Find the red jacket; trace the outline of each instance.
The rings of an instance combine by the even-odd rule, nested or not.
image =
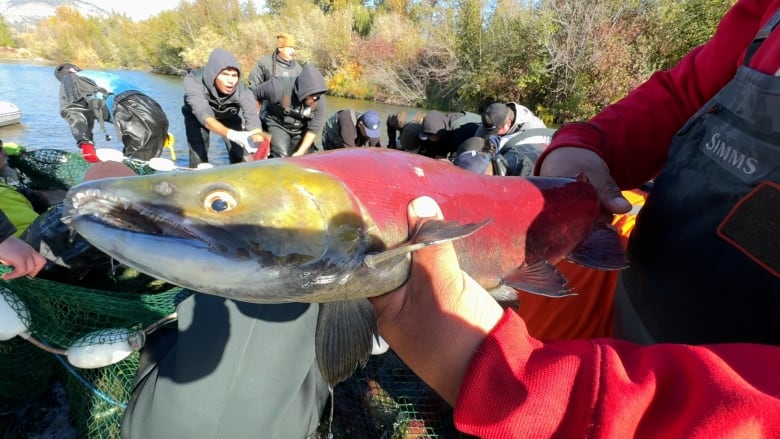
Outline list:
[[[456,404],[455,423],[463,432],[486,438],[560,437],[565,438],[597,437],[702,438],[744,437],[749,438],[780,437],[780,347],[745,344],[727,344],[698,347],[666,344],[643,347],[616,340],[565,340],[543,343],[530,337],[521,318],[509,310],[474,356]],[[732,79],[744,59],[745,50],[763,24],[780,8],[780,0],[741,0],[726,14],[712,40],[691,52],[673,69],[658,73],[619,102],[605,109],[588,123],[570,124],[560,129],[546,153],[559,146],[572,145],[594,150],[604,158],[621,188],[633,188],[653,178],[664,164],[671,138],[687,119]],[[780,31],[774,31],[752,58],[749,67],[770,74],[780,73]]]
[[[596,437],[611,438],[780,438],[780,347],[748,344],[726,344],[696,347],[676,344],[661,344],[645,347],[626,342],[608,339],[551,341],[543,343],[530,337],[521,318],[509,310],[475,354],[460,392],[455,411],[455,424],[461,431],[483,438],[532,438],[549,437],[572,438]]]

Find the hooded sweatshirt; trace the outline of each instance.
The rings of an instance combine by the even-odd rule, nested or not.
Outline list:
[[[213,117],[220,121],[231,119],[237,116],[241,117],[245,130],[252,130],[260,127],[260,122],[256,113],[254,96],[241,81],[231,95],[223,95],[215,88],[215,81],[220,72],[227,68],[234,68],[241,74],[239,63],[235,56],[221,47],[213,50],[205,67],[191,72],[184,78],[184,86],[185,90],[183,111],[191,112],[203,126],[207,117]]]
[[[305,120],[305,131],[319,132],[324,125],[326,113],[326,100],[324,94],[327,90],[323,76],[313,65],[307,64],[302,69],[301,73],[295,78],[292,88],[292,94],[290,98],[290,108],[296,110],[302,109],[304,98],[308,96],[322,94],[315,108],[311,114],[311,118]],[[285,81],[290,81],[290,78],[283,78],[275,77],[259,85],[253,90],[258,101],[268,101],[271,106],[267,117],[280,120],[279,116],[285,112],[283,101],[284,95]],[[283,124],[287,126],[288,122],[295,122],[291,116],[285,116]]]

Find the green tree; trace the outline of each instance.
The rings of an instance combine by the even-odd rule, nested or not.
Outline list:
[[[706,42],[713,34],[720,20],[727,10],[735,4],[737,0],[657,0],[657,6],[651,13],[651,19],[657,24],[657,32],[649,33],[646,44],[649,49],[649,64],[655,69],[668,69],[678,62],[685,54],[693,48]]]
[[[0,46],[7,47],[16,47],[17,45],[10,27],[2,16],[0,16]]]

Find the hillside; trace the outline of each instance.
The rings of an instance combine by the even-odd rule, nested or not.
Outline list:
[[[23,32],[31,29],[40,21],[55,14],[56,7],[67,6],[76,10],[84,16],[108,17],[110,13],[87,1],[77,0],[0,0],[0,11],[6,22],[16,32]]]

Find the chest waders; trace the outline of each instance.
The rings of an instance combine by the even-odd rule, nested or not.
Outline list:
[[[759,32],[747,51],[746,58],[733,79],[684,125],[672,140],[667,160],[638,219],[629,241],[629,268],[621,274],[622,290],[616,291],[616,335],[620,335],[621,299],[634,309],[650,339],[640,340],[627,333],[627,338],[642,342],[679,342],[683,343],[748,342],[780,345],[780,278],[778,274],[780,222],[780,76],[768,75],[747,67],[751,57],[780,20],[780,9],[772,20]]]

